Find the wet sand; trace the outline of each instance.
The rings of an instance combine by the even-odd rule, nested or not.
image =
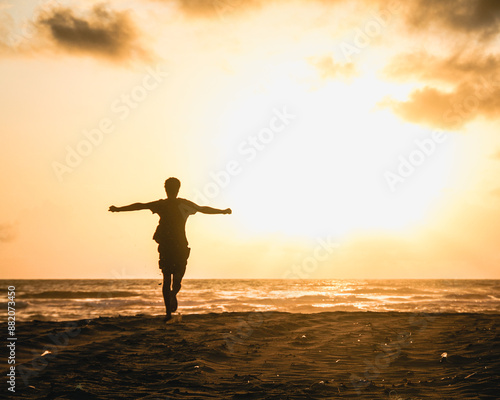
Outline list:
[[[499,314],[434,314],[335,312],[312,314],[264,312],[187,315],[172,323],[165,324],[160,317],[145,316],[102,318],[69,322],[18,322],[16,326],[16,393],[10,398],[33,399],[333,399],[340,398],[385,399],[497,399],[500,395],[500,341],[498,334]],[[5,361],[1,366],[4,379],[8,367]],[[7,333],[6,324],[1,324],[1,329]]]

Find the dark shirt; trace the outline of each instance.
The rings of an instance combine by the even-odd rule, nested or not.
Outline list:
[[[188,243],[185,231],[185,225],[188,217],[198,212],[196,204],[188,200],[181,198],[175,198],[173,199],[164,199],[149,203],[149,209],[160,216],[159,224],[153,237],[156,242],[160,244],[174,244],[179,246],[186,247]]]

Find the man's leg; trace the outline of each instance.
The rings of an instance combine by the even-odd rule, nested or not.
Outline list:
[[[176,296],[179,291],[180,291],[181,287],[181,282],[186,270],[186,266],[182,267],[178,270],[173,273],[173,280],[171,298],[171,303],[172,312],[175,312],[177,310],[177,306],[178,304]]]
[[[162,290],[166,311],[166,316],[167,320],[171,319],[172,308],[171,305],[171,288],[170,290],[171,282],[171,274],[167,272],[163,272],[163,286]]]

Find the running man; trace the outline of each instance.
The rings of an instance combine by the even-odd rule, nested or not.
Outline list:
[[[185,231],[185,225],[188,217],[198,212],[206,214],[232,214],[230,207],[224,210],[198,205],[188,200],[177,197],[180,187],[180,181],[176,178],[171,177],[165,181],[165,187],[167,198],[147,203],[136,203],[122,207],[110,206],[109,211],[113,212],[132,211],[148,209],[160,216],[159,224],[152,238],[158,243],[159,261],[159,267],[163,273],[163,294],[166,311],[166,322],[172,318],[171,314],[177,310],[177,294],[181,288],[181,282],[185,272],[190,250]]]

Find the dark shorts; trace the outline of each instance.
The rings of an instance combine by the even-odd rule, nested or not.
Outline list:
[[[160,243],[158,247],[159,257],[159,267],[164,274],[177,274],[184,275],[186,268],[187,262],[190,252],[190,248],[186,246],[179,246],[175,244],[169,243]]]

